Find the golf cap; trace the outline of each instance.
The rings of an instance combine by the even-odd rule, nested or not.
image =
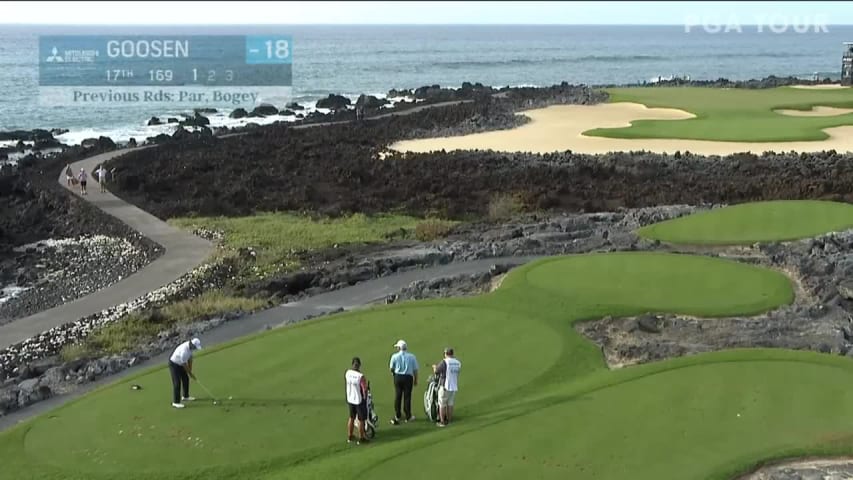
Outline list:
[[[202,349],[202,347],[200,339],[196,338],[193,338],[191,341],[192,345],[197,349]]]
[[[407,344],[404,340],[400,339],[394,345],[394,347],[402,349],[406,349],[407,348]]]

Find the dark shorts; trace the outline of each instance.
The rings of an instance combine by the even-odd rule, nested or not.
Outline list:
[[[80,182],[81,186],[86,187],[87,183],[87,181],[85,180],[81,180]]]
[[[362,402],[361,404],[357,405],[347,403],[349,410],[349,418],[354,420],[357,416],[359,420],[366,420],[367,416],[367,409],[366,402]]]

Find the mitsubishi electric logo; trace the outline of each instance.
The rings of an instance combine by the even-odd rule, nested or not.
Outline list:
[[[64,62],[64,58],[63,57],[58,55],[59,52],[56,46],[54,46],[51,51],[51,55],[50,55],[46,58],[46,62]]]
[[[99,55],[99,49],[67,49],[63,51],[58,49],[56,46],[53,46],[49,53],[51,53],[45,57],[45,63],[94,63]]]

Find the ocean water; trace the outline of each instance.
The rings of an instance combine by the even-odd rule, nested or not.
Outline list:
[[[741,32],[710,33],[696,27],[687,33],[682,26],[309,26],[75,27],[0,25],[0,130],[43,128],[66,128],[72,131],[60,139],[73,144],[88,136],[107,135],[117,140],[169,132],[174,126],[145,127],[150,116],[173,116],[187,109],[157,110],[151,104],[128,107],[88,106],[84,108],[38,105],[38,35],[85,34],[128,34],[239,35],[288,34],[293,36],[293,100],[305,104],[335,92],[355,98],[359,93],[383,95],[391,88],[411,88],[429,84],[457,87],[465,80],[496,86],[543,86],[562,82],[594,84],[633,83],[670,75],[688,75],[693,79],[743,79],[792,75],[810,78],[815,74],[839,78],[843,41],[853,41],[853,26],[827,26],[827,32],[797,33],[792,30],[778,34],[744,25]],[[235,123],[226,116],[235,106],[210,104],[224,113],[212,117],[213,125],[230,125]]]

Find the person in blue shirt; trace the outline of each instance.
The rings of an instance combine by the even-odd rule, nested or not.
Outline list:
[[[405,421],[409,422],[415,419],[411,411],[411,399],[413,387],[418,385],[418,364],[415,355],[409,352],[407,348],[407,343],[401,339],[396,342],[394,346],[398,351],[390,357],[390,368],[395,388],[395,418],[391,419],[391,424],[396,425],[400,425],[401,413],[405,414]],[[403,412],[401,412],[401,403]]]

